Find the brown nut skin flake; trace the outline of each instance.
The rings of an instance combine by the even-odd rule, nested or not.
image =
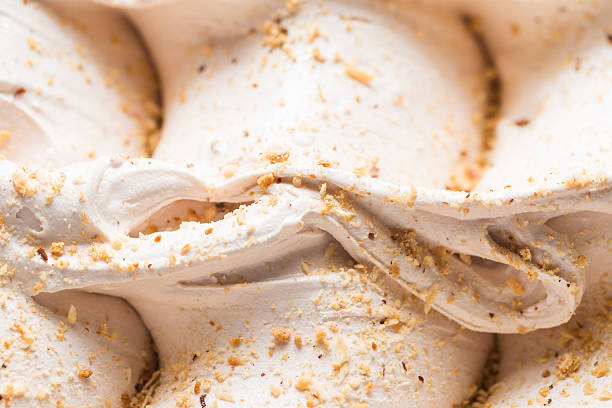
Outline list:
[[[36,252],[41,257],[44,262],[46,262],[48,261],[48,257],[46,252],[44,248],[40,247],[42,248],[38,248]]]
[[[14,93],[13,95],[15,98],[26,93],[26,89],[22,87],[19,87]]]

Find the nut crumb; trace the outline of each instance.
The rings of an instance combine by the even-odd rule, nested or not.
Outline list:
[[[78,318],[77,311],[76,307],[72,304],[71,304],[68,311],[67,316],[67,321],[72,324],[76,323],[76,322]]]
[[[276,398],[277,398],[281,395],[281,391],[280,387],[279,387],[275,385],[270,385],[269,389],[270,389],[271,394]]]
[[[13,172],[12,179],[15,190],[22,196],[29,197],[33,195],[38,191],[39,185],[37,178],[37,174],[35,171],[31,171],[23,167],[22,167]]]
[[[355,80],[363,84],[368,85],[370,84],[374,77],[374,76],[370,74],[355,67],[347,66],[345,70],[346,75]]]
[[[566,352],[559,356],[558,358],[555,375],[561,380],[566,378],[578,370],[581,364],[581,361],[579,356],[572,352]]]
[[[51,245],[51,254],[55,256],[62,256],[64,252],[64,246],[65,246],[64,242],[53,242]]]
[[[270,185],[274,183],[275,177],[273,173],[268,173],[261,176],[257,179],[257,183],[261,190],[265,192]]]
[[[282,328],[278,327],[272,330],[272,334],[274,338],[277,343],[286,343],[290,340],[291,336],[291,331],[289,328],[285,327]]]
[[[275,164],[283,162],[286,162],[289,158],[291,153],[287,152],[283,152],[285,153],[267,153],[265,157],[271,164]]]
[[[591,374],[597,378],[600,378],[608,375],[609,371],[610,371],[608,362],[600,361],[599,361],[596,366],[591,372]]]
[[[89,369],[87,369],[79,368],[77,374],[79,377],[83,378],[87,378],[91,377],[92,374],[93,376],[93,371]]]
[[[48,257],[44,248],[40,247],[42,248],[38,248],[36,252],[41,257],[44,262],[46,262],[48,261]]]
[[[294,338],[294,343],[298,348],[302,346],[303,343],[302,338],[300,335],[296,335]]]
[[[308,377],[301,375],[297,380],[295,384],[295,388],[300,391],[307,391],[309,390],[311,385],[312,385],[312,379]]]
[[[244,363],[237,357],[233,355],[229,355],[227,359],[228,364],[234,367],[237,366],[243,365]]]

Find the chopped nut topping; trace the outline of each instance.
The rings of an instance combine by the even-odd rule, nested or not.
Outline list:
[[[267,153],[265,157],[272,164],[280,163],[282,162],[286,162],[289,158],[291,153],[287,152],[286,152],[278,154],[276,153]]]
[[[294,338],[294,343],[298,348],[302,346],[303,343],[302,338],[300,335],[296,335]]]
[[[37,173],[34,171],[30,171],[23,167],[22,167],[13,172],[12,179],[15,190],[22,196],[27,197],[34,195],[38,191],[39,185],[37,178]]]
[[[297,380],[295,384],[295,388],[300,391],[307,391],[309,390],[311,386],[313,381],[310,377],[302,376],[300,376]]]
[[[598,378],[602,377],[607,376],[610,370],[609,363],[604,361],[599,361],[595,367],[591,372],[592,375]]]
[[[65,246],[64,242],[53,242],[51,245],[51,251],[52,255],[57,256],[62,256],[64,252],[64,246]]]
[[[314,47],[312,53],[314,60],[321,63],[325,62],[325,58],[323,57],[319,48],[320,47]]]
[[[68,311],[67,317],[67,321],[72,324],[76,323],[76,322],[78,318],[77,311],[76,307],[72,304],[71,304]]]
[[[514,122],[516,126],[520,127],[524,127],[528,125],[529,125],[530,121],[527,119],[519,119]]]
[[[371,84],[369,83],[373,80],[374,76],[359,69],[351,66],[346,66],[345,69],[345,73],[351,78],[366,85]]]
[[[523,259],[526,263],[527,262],[531,261],[532,257],[530,249],[527,248],[523,248],[519,250],[519,254]]]
[[[231,355],[229,355],[227,359],[228,364],[229,364],[232,366],[239,366],[244,364],[238,357]]]
[[[277,327],[272,330],[272,334],[274,338],[277,343],[286,343],[290,340],[291,336],[291,331],[290,329],[285,327],[281,328]]]
[[[265,192],[270,185],[274,183],[275,177],[273,173],[268,173],[266,174],[261,176],[257,179],[257,183],[261,190]]]
[[[44,248],[38,248],[36,252],[41,257],[44,262],[46,262],[48,261],[48,257]]]
[[[79,368],[77,374],[79,377],[84,378],[90,378],[93,373],[93,371],[89,369],[87,369]]]
[[[281,388],[275,385],[270,385],[269,389],[270,389],[271,394],[276,398],[278,398],[281,394],[282,391]]]
[[[556,370],[556,376],[560,379],[565,379],[578,370],[581,364],[581,361],[579,356],[572,352],[567,352],[559,356],[557,363]]]
[[[279,24],[273,21],[267,20],[262,25],[261,30],[264,35],[264,37],[262,41],[262,45],[269,47],[272,49],[283,46],[287,40],[287,29],[283,27]]]

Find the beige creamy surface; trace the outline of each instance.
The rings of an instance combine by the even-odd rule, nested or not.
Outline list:
[[[0,28],[3,40],[0,46],[2,57],[0,73],[0,114],[2,118],[0,143],[0,153],[18,162],[38,167],[60,166],[97,157],[121,152],[134,156],[146,155],[146,136],[155,130],[158,111],[155,78],[139,39],[125,19],[112,10],[87,4],[53,0],[41,2],[4,1],[0,13]]]
[[[436,187],[452,186],[451,171],[463,161],[476,161],[480,149],[479,118],[485,98],[483,65],[477,48],[458,16],[403,2],[339,1],[290,3],[265,1],[250,3],[223,2],[221,6],[188,0],[152,7],[130,9],[128,13],[142,32],[158,64],[164,92],[165,120],[161,141],[154,157],[182,165],[194,163],[209,178],[225,178],[266,166],[269,157],[309,165],[317,163],[360,175],[376,177],[389,182]],[[179,25],[186,27],[178,35],[165,35]],[[230,10],[233,17],[227,22],[224,17]],[[202,16],[193,22],[193,15]]]
[[[119,152],[137,156],[145,154],[145,135],[155,128],[155,115],[146,109],[155,102],[156,85],[147,58],[134,31],[119,14],[103,8],[59,2],[23,2],[4,1],[0,11],[1,52],[0,71],[0,152],[10,160],[36,168],[55,167]],[[62,406],[83,407],[120,406],[122,397],[127,399],[145,371],[153,369],[156,363],[150,336],[137,313],[128,303],[118,298],[75,291],[41,294],[32,298],[12,283],[13,269],[4,263],[0,270],[3,283],[0,289],[0,337],[2,341],[0,380],[0,395],[7,406],[30,407]],[[70,242],[59,241],[36,254],[50,259],[70,252]],[[30,211],[24,209],[19,215],[33,223]],[[2,243],[10,230],[2,224]],[[62,183],[61,176],[54,187],[58,193]],[[2,223],[8,214],[2,211]]]
[[[498,384],[486,391],[492,407],[605,405],[612,397],[609,380],[611,215],[609,95],[611,6],[600,2],[513,1],[488,7],[471,0],[391,1],[289,1],[101,0],[93,2],[57,1],[2,3],[0,17],[7,39],[0,67],[0,148],[7,159],[0,162],[0,279],[2,357],[0,396],[9,407],[85,406],[218,407],[248,406],[295,407],[444,407],[459,404],[474,392],[496,335],[501,358]],[[484,104],[491,96],[492,60],[502,88],[500,111]],[[495,124],[492,151],[483,151],[483,128]],[[460,16],[473,14],[472,27],[485,42],[480,44]],[[158,75],[164,110],[158,107],[155,71]],[[160,137],[153,159],[132,158],[150,153]]]

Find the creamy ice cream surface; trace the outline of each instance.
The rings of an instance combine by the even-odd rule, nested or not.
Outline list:
[[[612,9],[606,2],[514,1],[492,4],[469,0],[385,1],[355,0],[223,0],[59,0],[14,2],[0,1],[0,29],[4,38],[0,60],[0,299],[0,403],[10,407],[360,407],[434,407],[605,406],[611,402],[610,363],[612,216],[610,88],[612,71]]]

